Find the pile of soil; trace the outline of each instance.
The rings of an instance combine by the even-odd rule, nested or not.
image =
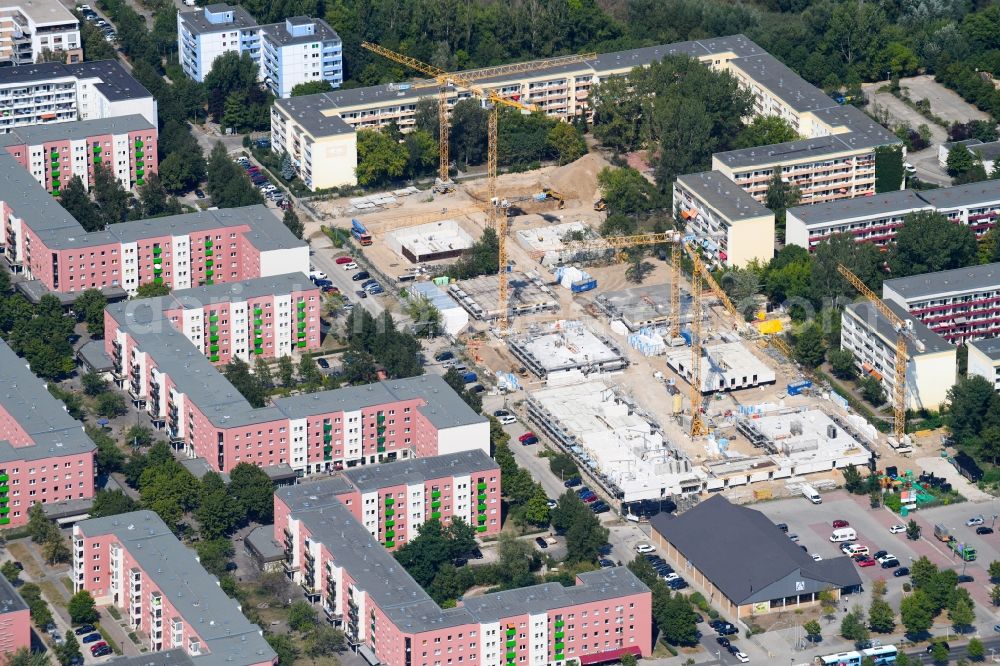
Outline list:
[[[583,202],[592,202],[599,198],[597,183],[597,174],[604,168],[611,165],[600,155],[595,153],[589,153],[583,157],[569,164],[556,168],[549,173],[546,178],[551,188],[569,199],[577,199]]]

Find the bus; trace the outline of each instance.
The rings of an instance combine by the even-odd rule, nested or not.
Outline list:
[[[889,645],[864,649],[860,651],[853,651],[819,657],[817,663],[823,666],[861,666],[864,657],[871,657],[877,666],[895,664],[898,652],[895,646]]]

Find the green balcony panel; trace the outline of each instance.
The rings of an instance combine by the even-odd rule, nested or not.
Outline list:
[[[0,493],[8,493],[9,491],[9,485],[5,484],[1,486],[0,487]]]
[[[516,646],[516,640],[508,640],[506,643],[506,647],[509,648],[515,648]]]
[[[383,446],[379,446],[378,448],[377,446],[377,452],[380,453],[384,453],[386,450],[387,449]]]
[[[385,509],[384,513],[386,517],[390,517],[394,515],[394,509],[388,508],[386,509]]]
[[[214,284],[214,280],[210,279],[205,280],[205,284],[209,285],[213,285]]]
[[[97,156],[96,155],[93,159],[93,163],[98,164],[102,163],[102,161],[101,157]]]
[[[210,347],[210,351],[214,353],[219,351],[219,346],[217,345],[211,345]]]
[[[436,511],[434,512],[432,512],[431,517],[433,519],[440,519],[441,515],[441,513]]]
[[[5,474],[0,474],[0,482],[5,482],[9,480],[9,475]]]
[[[213,333],[217,333],[219,330],[219,326],[217,325],[210,325],[210,332]]]
[[[392,530],[387,530],[385,534],[386,539],[388,539],[392,540],[395,536],[395,532]]]
[[[487,526],[485,525],[481,525],[477,527],[477,532],[481,532],[480,533],[487,531]]]
[[[5,507],[0,507],[0,515],[6,515],[8,514],[10,510],[8,507],[4,506]]]
[[[554,656],[554,660],[557,661],[563,661],[565,656],[561,653],[556,653]]]
[[[516,652],[512,651],[508,651],[506,654],[506,658],[509,660],[513,660],[517,657]]]
[[[304,303],[306,302],[301,300],[296,302],[297,307],[301,309],[305,307],[306,303]]]
[[[557,642],[554,647],[555,651],[559,653],[563,652],[564,646],[565,645],[561,642]]]
[[[10,518],[8,517],[3,517],[1,518],[0,519],[0,525],[10,524]]]
[[[395,521],[391,519],[385,521],[385,526],[388,528],[394,527],[395,523]]]
[[[211,335],[210,338],[210,342],[214,343],[219,341],[219,339],[220,339],[218,335]]]
[[[260,355],[263,353],[263,349],[261,348],[256,348],[255,347],[254,352],[256,355]]]
[[[326,444],[332,442],[332,435],[326,434],[328,435],[324,435],[323,440]]]
[[[560,640],[564,638],[564,632],[562,631],[556,631],[554,635],[555,639]]]
[[[214,275],[214,271],[212,269],[208,269],[207,271],[206,269],[206,278],[210,278]]]
[[[509,638],[509,636],[514,636],[516,633],[516,629],[515,629],[511,627],[506,630],[506,634]]]
[[[217,356],[211,356],[210,359],[213,362],[218,362],[220,359],[220,357],[216,355]]]
[[[564,621],[560,620],[556,620],[554,624],[555,628],[559,628],[564,626]]]
[[[477,495],[477,499],[478,499],[480,503],[485,502],[488,496],[484,493]]]
[[[304,345],[305,343],[303,339],[307,336],[305,331],[299,331],[296,337],[300,339],[300,342]]]
[[[395,544],[394,543],[393,541],[389,541],[385,542],[385,547],[388,548],[393,548]]]
[[[258,308],[255,308],[254,310],[254,314],[257,315],[263,314],[262,313],[262,309]]]
[[[487,519],[487,515],[478,515],[476,520],[480,523],[485,523]]]
[[[477,489],[480,490],[484,490],[487,488],[487,484],[485,483],[478,483],[477,485]]]
[[[60,196],[60,192],[57,188],[52,191],[52,195],[56,197]]]
[[[297,346],[300,348],[305,348],[307,344],[306,341],[302,340],[297,343]]]
[[[134,143],[135,147],[137,148],[141,148],[145,145],[141,139],[136,139]]]
[[[483,504],[479,504],[477,507],[480,512],[484,511],[487,509],[487,505]]]
[[[138,149],[135,153],[136,158],[138,159],[142,159],[144,156],[144,155],[143,151],[139,150]]]
[[[157,276],[153,279],[154,284],[163,284],[163,280],[161,277]]]
[[[435,499],[440,497],[441,496],[441,492],[439,491],[432,491],[431,496],[431,497]]]
[[[156,246],[155,245],[152,249],[153,255],[157,255],[161,254],[163,248]]]
[[[263,339],[258,337],[259,338],[255,338],[254,343],[258,346],[263,344]]]
[[[439,501],[432,501],[431,506],[433,509],[437,509],[441,507],[441,502]]]
[[[326,432],[330,432],[332,429],[332,424],[328,423],[324,423],[323,426],[323,430]]]
[[[102,147],[98,146],[94,146],[93,148],[93,152],[96,154],[98,154],[102,152]]]
[[[394,498],[390,497],[386,496],[388,497],[385,497],[385,503],[388,507],[389,506],[393,505],[395,501]]]
[[[136,180],[136,184],[140,186],[145,184],[143,183],[145,182],[143,178],[139,178]]]
[[[58,151],[54,150],[53,149],[50,153],[50,157],[53,159],[54,159],[58,158],[59,154]]]
[[[219,319],[219,315],[211,315],[209,319],[210,323],[217,323]]]
[[[210,238],[206,238],[204,242],[205,247],[211,247],[213,246],[213,242]]]
[[[207,257],[210,257],[214,255],[214,251],[210,249],[205,249],[203,254]]]
[[[206,259],[205,264],[206,268],[210,268],[214,266],[214,261],[210,259]]]
[[[254,326],[258,327],[262,326],[263,322],[262,319],[256,318],[254,320]]]

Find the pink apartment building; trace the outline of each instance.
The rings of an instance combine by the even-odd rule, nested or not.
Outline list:
[[[0,146],[34,177],[43,188],[57,197],[61,188],[74,176],[80,177],[85,187],[89,188],[94,181],[95,168],[109,168],[127,191],[143,184],[147,175],[157,172],[157,128],[140,114],[101,119],[22,127],[0,136]]]
[[[482,450],[476,449],[470,451],[347,469],[339,476],[310,484],[311,488],[327,493],[332,492],[374,538],[391,550],[401,546],[416,536],[422,524],[431,518],[447,523],[456,517],[475,527],[479,536],[497,535],[501,527],[501,486],[499,465]]]
[[[324,491],[323,484],[306,483],[279,489],[275,496],[274,538],[286,548],[285,572],[314,600],[319,601],[329,622],[344,629],[349,644],[370,662],[396,666],[560,666],[574,659],[582,665],[616,661],[625,653],[648,657],[652,647],[651,591],[624,566],[580,574],[572,588],[552,583],[465,599],[455,608],[441,609],[353,515],[332,490]]]
[[[4,577],[0,576],[0,657],[11,654],[22,648],[30,649],[31,641],[31,630],[30,613],[27,605],[17,592],[11,583]]]
[[[227,472],[242,461],[264,467],[287,464],[300,475],[417,457],[424,457],[475,449],[489,451],[489,427],[487,419],[473,411],[438,375],[428,375],[281,398],[259,409],[251,406],[204,354],[204,339],[197,344],[165,318],[163,304],[146,304],[144,299],[110,305],[106,311],[105,351],[113,363],[112,373],[119,386],[128,390],[135,404],[148,411],[155,426],[164,429],[172,444],[192,458],[203,458],[214,471]],[[307,318],[318,316],[318,303],[308,302],[309,292],[303,292],[296,298],[294,322],[304,310]],[[230,347],[230,354],[239,354],[239,348]]]
[[[141,284],[164,284],[176,290],[309,270],[308,245],[297,238],[263,205],[208,211],[116,224],[103,231],[88,232],[40,186],[33,175],[16,165],[14,157],[0,151],[0,221],[4,254],[13,270],[38,281],[49,291],[73,293],[90,288],[120,287],[133,296]]]
[[[0,526],[16,527],[27,523],[28,510],[35,503],[53,504],[90,500],[94,495],[94,459],[96,447],[84,431],[82,424],[69,415],[63,403],[50,394],[42,381],[32,374],[25,361],[17,356],[4,342],[0,341],[0,422]]]
[[[278,657],[264,639],[260,628],[245,618],[238,603],[223,592],[217,579],[200,565],[194,552],[181,544],[158,515],[150,511],[139,511],[83,521],[73,527],[73,591],[89,591],[99,605],[114,605],[150,651],[181,650],[197,664],[245,666],[274,666]]]

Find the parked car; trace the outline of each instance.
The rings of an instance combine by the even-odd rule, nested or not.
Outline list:
[[[723,636],[718,636],[716,640],[718,644],[727,649],[731,644],[730,640]]]
[[[958,575],[957,582],[960,584],[966,583],[970,583],[974,582],[974,577],[966,574]]]
[[[486,391],[485,387],[481,384],[475,384],[467,389],[467,390],[473,393],[478,394],[484,393]],[[524,445],[532,444],[538,442],[536,437],[535,440],[531,442],[522,442],[523,446]],[[372,293],[382,293],[381,291],[377,292],[373,291]]]
[[[315,279],[313,281],[315,285],[319,287],[332,286],[332,282],[327,279]]]
[[[92,650],[93,657],[101,657],[110,655],[113,653],[113,649],[106,645],[101,647],[96,650]]]
[[[326,285],[321,288],[322,293],[333,294],[340,293],[338,287],[330,285]]]
[[[85,624],[75,629],[74,633],[78,636],[82,636],[97,631],[93,624]]]
[[[894,558],[892,559],[886,559],[881,562],[881,568],[886,569],[896,568],[900,566],[899,560]]]
[[[966,522],[966,526],[976,526],[983,525],[984,519],[982,515],[978,515],[968,519]]]
[[[548,548],[548,544],[544,538],[540,536],[535,538],[535,541],[538,546],[542,549],[546,549]]]
[[[328,279],[327,274],[323,271],[313,268],[312,268],[308,276],[311,280],[324,279]]]
[[[639,542],[635,547],[636,552],[640,554],[651,553],[655,552],[655,548],[650,544],[646,542]]]
[[[677,578],[667,583],[668,587],[675,591],[686,588],[690,585],[682,578]]]
[[[887,550],[878,550],[871,556],[876,560],[880,561],[888,555]]]
[[[779,523],[775,526],[783,532],[786,533],[788,532],[788,525],[785,523]]]
[[[347,256],[336,257],[335,262],[336,264],[341,265],[354,262],[352,258]]]
[[[615,566],[615,562],[609,559],[600,559],[599,564],[601,568],[612,568]]]
[[[349,270],[354,270],[358,269],[358,265],[357,263],[352,261],[343,265],[344,270],[351,271]]]
[[[558,505],[558,501],[550,498],[546,502],[549,509],[554,509]]]
[[[789,539],[793,542],[797,542],[799,540],[799,536],[798,535],[793,533],[794,534],[789,534],[787,535]]]
[[[517,419],[513,414],[508,414],[508,415],[497,417],[501,425],[509,425],[517,423]]]
[[[330,365],[326,358],[318,358],[317,361],[318,366],[324,369],[329,369]]]
[[[732,655],[741,663],[748,663],[750,660],[748,656],[745,653],[738,651]]]
[[[572,488],[580,485],[583,481],[578,477],[573,477],[566,480],[563,485],[567,488]]]
[[[352,281],[361,281],[366,280],[371,278],[370,274],[366,271],[360,271],[352,276]]]
[[[838,529],[842,528],[849,527],[849,522],[845,520],[841,519],[837,519],[832,522],[833,529]]]
[[[868,567],[874,566],[877,562],[870,557],[862,555],[863,556],[858,556],[855,560],[858,566],[863,568]]]
[[[532,436],[520,439],[520,443],[524,446],[527,446],[535,444],[539,441],[536,436],[532,435]]]
[[[90,647],[90,651],[93,653],[97,650],[103,647],[107,647],[108,644],[105,641],[101,640]]]
[[[440,352],[434,356],[435,361],[440,362],[450,360],[454,358],[454,353],[448,349],[444,351]],[[496,416],[502,415],[496,412],[493,414]],[[499,413],[506,410],[498,410]]]
[[[992,534],[995,530],[991,527],[983,526],[979,526],[976,530],[976,534],[983,535]]]
[[[812,553],[814,554],[811,554],[812,559],[817,562],[822,561],[823,559],[821,555],[817,553]]]
[[[724,636],[738,634],[738,630],[735,626],[728,622],[723,620],[716,620],[714,625],[711,625],[719,635]]]
[[[101,634],[95,632],[87,635],[80,639],[80,642],[85,644],[90,643],[94,643],[102,640]]]
[[[363,299],[368,297],[368,295],[366,291],[362,290],[356,290],[356,292],[355,292],[358,296],[358,297]]]
[[[519,436],[519,441],[523,443],[526,439],[533,438],[533,437],[537,439],[536,435],[531,431],[529,431]]]
[[[901,567],[896,569],[893,573],[893,577],[904,577],[909,575],[910,571],[908,567]]]
[[[601,514],[609,512],[612,508],[604,502],[598,501],[591,507],[592,511],[596,514]]]
[[[198,199],[202,199],[206,198],[205,192],[200,189],[196,188],[195,190],[195,194]]]
[[[906,527],[900,524],[897,524],[890,526],[889,531],[892,534],[904,533],[906,531]]]

